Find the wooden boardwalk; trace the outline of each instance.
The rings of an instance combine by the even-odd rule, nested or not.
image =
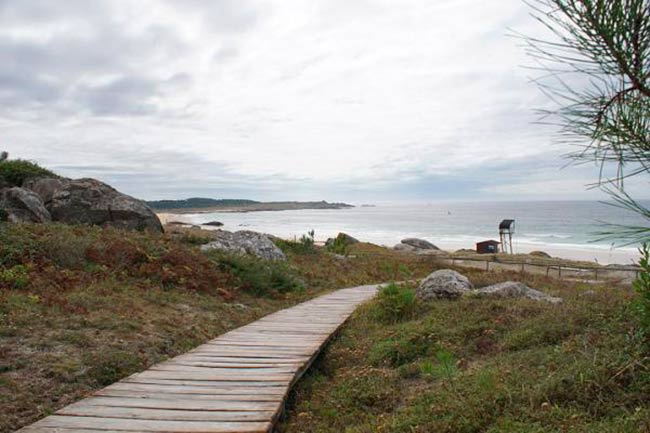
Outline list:
[[[358,305],[371,298],[378,287],[373,285],[339,290],[267,316],[255,322],[229,332],[187,353],[128,377],[19,431],[23,433],[172,432],[210,432],[255,433],[270,432],[282,411],[289,389],[307,369],[329,339],[345,321]]]

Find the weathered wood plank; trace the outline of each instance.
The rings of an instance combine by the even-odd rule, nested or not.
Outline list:
[[[181,421],[253,421],[264,422],[270,420],[274,415],[275,411],[209,411],[187,410],[172,410],[145,408],[118,407],[104,406],[76,406],[71,405],[57,412],[57,415],[82,416],[89,417],[116,418],[154,420]]]
[[[35,423],[33,427],[38,428],[37,432],[58,432],[60,428],[77,429],[87,429],[121,431],[148,432],[208,433],[268,433],[272,427],[271,422],[237,422],[215,421],[211,422],[199,421],[175,421],[141,420],[95,417],[86,417],[53,415]],[[36,433],[32,429],[29,433]]]
[[[205,411],[276,411],[280,402],[238,401],[212,400],[206,400],[186,399],[179,395],[176,399],[142,398],[118,397],[106,397],[98,396],[85,399],[61,409],[61,413],[95,406],[152,409],[186,410]]]

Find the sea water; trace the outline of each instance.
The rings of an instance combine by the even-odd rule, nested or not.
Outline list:
[[[646,221],[636,214],[598,202],[584,201],[548,201],[544,202],[469,202],[403,203],[379,204],[373,207],[359,207],[335,210],[302,210],[238,213],[222,212],[185,215],[187,221],[198,224],[210,221],[222,221],[224,230],[252,230],[268,233],[285,238],[299,237],[311,230],[315,230],[316,240],[321,241],[334,236],[339,232],[345,232],[361,240],[391,246],[408,237],[415,237],[429,240],[442,249],[453,250],[464,248],[474,249],[476,242],[491,239],[499,240],[498,224],[504,219],[516,220],[513,243],[514,253],[524,253],[536,250],[543,250],[555,256],[584,260],[595,260],[603,264],[636,262],[638,258],[638,245],[619,246],[622,242],[600,239],[603,231],[608,229],[604,224],[645,225]]]

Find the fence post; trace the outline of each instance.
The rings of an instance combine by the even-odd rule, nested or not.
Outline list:
[[[486,260],[486,272],[489,271],[489,262],[490,261]]]
[[[525,264],[523,261],[521,264],[521,272],[524,273],[525,271]]]
[[[595,268],[594,272],[595,276],[595,280],[598,280],[598,268]]]
[[[550,265],[547,265],[546,268],[546,275],[548,278],[550,270]]]
[[[561,265],[558,265],[558,278],[560,278],[561,280],[562,275],[561,271],[562,267]]]

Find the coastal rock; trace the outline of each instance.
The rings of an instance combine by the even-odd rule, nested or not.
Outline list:
[[[396,251],[405,252],[416,252],[417,248],[407,244],[401,243],[397,244],[392,248]]]
[[[158,218],[149,207],[139,200],[119,192],[110,186],[95,179],[40,178],[26,182],[25,186],[40,196],[51,216],[53,221],[77,224],[88,224],[114,227],[135,230],[144,230],[156,232],[163,232],[162,226]]]
[[[51,221],[51,216],[49,212],[45,207],[40,197],[35,193],[26,189],[18,187],[0,189],[0,208],[6,213],[6,217],[9,222],[19,223],[22,222],[41,223]]]
[[[401,244],[405,245],[421,250],[440,250],[437,246],[428,241],[423,239],[413,238],[408,238],[401,240]]]
[[[345,233],[339,233],[336,238],[328,238],[325,244],[326,246],[330,246],[337,242],[340,244],[346,245],[347,246],[359,243],[360,241],[357,239]]]
[[[416,295],[418,299],[426,301],[438,298],[456,299],[474,288],[468,278],[457,272],[449,269],[435,271],[424,279],[416,290]]]
[[[251,231],[245,231],[231,232],[219,230],[214,232],[216,239],[201,247],[202,251],[219,250],[237,253],[254,255],[266,260],[286,260],[286,256],[266,235]]]
[[[179,221],[169,221],[165,224],[171,226],[190,226],[191,224],[185,222]]]
[[[38,178],[31,178],[24,181],[23,187],[30,190],[39,195],[44,204],[48,206],[56,192],[63,188],[65,183],[65,182],[70,179],[58,178],[40,177]]]
[[[204,223],[201,225],[209,226],[220,227],[224,225],[223,223],[216,221],[212,221]]]
[[[553,297],[542,292],[531,288],[520,282],[509,281],[500,283],[477,289],[472,292],[478,296],[501,298],[510,298],[523,297],[539,301],[545,301],[554,304],[561,303],[562,299],[557,297]]]

